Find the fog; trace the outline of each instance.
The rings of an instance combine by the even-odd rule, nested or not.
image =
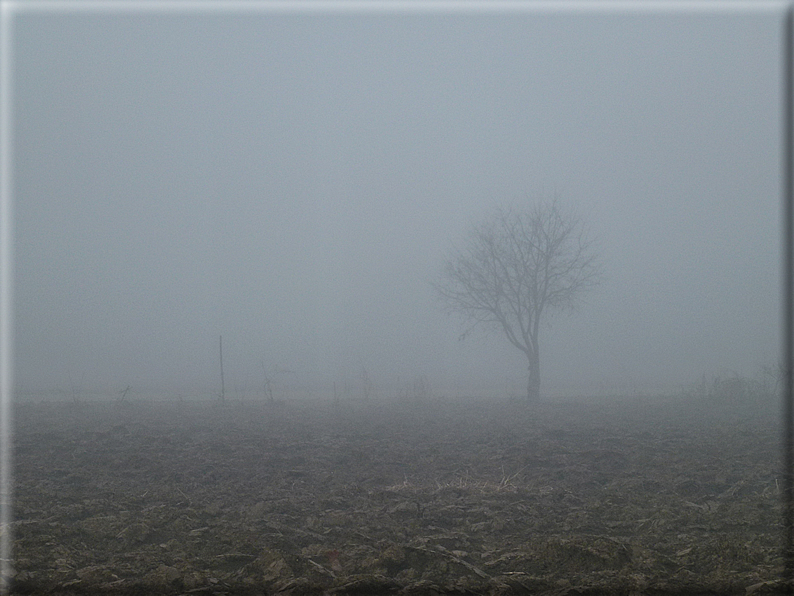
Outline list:
[[[541,334],[542,393],[545,397],[676,393],[707,376],[752,375],[779,359],[781,287],[781,16],[773,12],[490,12],[354,11],[332,9],[316,12],[19,12],[14,21],[15,383],[20,395],[79,391],[111,396],[131,385],[134,391],[205,397],[219,393],[219,335],[223,338],[226,396],[261,398],[266,372],[283,397],[360,395],[364,371],[380,397],[397,396],[424,378],[435,395],[504,398],[525,391],[526,360],[498,331],[478,330],[459,342],[467,322],[445,313],[431,286],[454,245],[497,204],[527,205],[554,196],[579,212],[596,241],[605,276],[576,312],[550,317]]]

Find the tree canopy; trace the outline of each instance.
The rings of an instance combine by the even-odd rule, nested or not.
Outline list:
[[[538,401],[540,394],[540,362],[539,339],[540,322],[550,311],[575,309],[583,292],[598,284],[601,276],[601,268],[586,229],[579,217],[563,210],[556,199],[523,209],[515,207],[497,208],[492,216],[470,230],[462,247],[454,250],[444,267],[441,279],[434,286],[449,311],[457,312],[477,324],[481,323],[501,329],[511,344],[526,355],[529,369],[527,391],[528,401]]]

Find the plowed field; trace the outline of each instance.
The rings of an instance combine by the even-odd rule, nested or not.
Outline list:
[[[759,593],[772,591],[781,569],[780,444],[776,415],[751,409],[724,411],[715,404],[616,402],[584,404],[450,403],[436,401],[387,403],[130,403],[46,403],[18,405],[15,414],[15,594],[461,594],[574,594]]]

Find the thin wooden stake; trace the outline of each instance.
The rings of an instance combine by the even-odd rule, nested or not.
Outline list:
[[[221,401],[225,401],[224,375],[223,366],[222,338],[222,334],[219,339],[220,359],[221,388]]]
[[[783,515],[784,531],[783,568],[784,592],[791,595],[794,576],[794,376],[794,282],[794,77],[794,8],[791,4],[786,8],[784,21],[783,52],[784,109],[783,180],[784,222],[785,237],[783,286],[784,284],[784,335],[783,358],[784,362],[783,421],[784,432]]]

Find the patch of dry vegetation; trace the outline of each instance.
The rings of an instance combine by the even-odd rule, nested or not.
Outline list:
[[[343,403],[339,405],[187,404],[45,404],[20,406],[17,411],[16,454],[15,591],[19,593],[282,594],[584,593],[739,593],[772,589],[782,567],[777,419],[754,410],[722,412],[681,408],[683,403],[549,404],[527,410],[522,404],[424,404]]]

